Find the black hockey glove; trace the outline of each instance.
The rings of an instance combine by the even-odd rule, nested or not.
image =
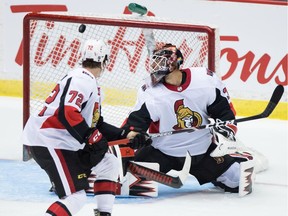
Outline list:
[[[151,144],[152,142],[152,140],[148,134],[142,131],[137,131],[138,132],[140,133],[136,134],[134,138],[130,140],[129,144],[130,148],[134,149],[138,149]],[[136,131],[137,130],[134,130],[132,131]]]
[[[90,160],[92,164],[93,165],[95,166],[97,164],[102,160],[105,154],[108,150],[108,142],[104,136],[100,133],[98,129],[94,128],[90,130],[84,141],[89,148],[90,152]]]

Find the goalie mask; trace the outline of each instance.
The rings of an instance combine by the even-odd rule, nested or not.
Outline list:
[[[183,63],[183,56],[180,50],[177,49],[175,45],[169,44],[165,44],[165,45],[158,49],[154,50],[153,55],[151,61],[151,72],[150,76],[151,76],[152,85],[156,85],[157,83],[162,82],[164,77],[176,69],[179,69],[180,67]]]
[[[101,63],[101,68],[103,72],[105,68],[107,63],[108,63],[108,56],[109,52],[108,51],[108,47],[105,43],[104,41],[100,40],[99,41],[95,40],[87,40],[84,45],[82,50],[81,57],[82,63],[85,61],[95,62],[97,63]]]

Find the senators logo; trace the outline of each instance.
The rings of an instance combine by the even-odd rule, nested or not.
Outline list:
[[[202,123],[202,119],[201,115],[197,112],[196,111],[192,111],[189,107],[185,107],[184,104],[183,99],[176,101],[174,105],[174,109],[176,116],[177,120],[177,124],[173,126],[174,131],[175,130],[180,129],[193,127],[197,127],[201,125]]]

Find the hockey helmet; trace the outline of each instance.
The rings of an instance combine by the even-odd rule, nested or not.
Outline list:
[[[155,85],[159,82],[163,80],[164,77],[176,69],[179,69],[180,67],[183,63],[183,56],[180,50],[175,47],[177,46],[170,44],[165,44],[154,50],[153,53],[150,66],[151,66],[151,76],[152,84]]]
[[[94,40],[90,39],[85,42],[82,50],[81,57],[82,62],[88,60],[96,62],[100,62],[102,66],[102,68],[105,67],[106,64],[108,60],[109,51],[108,53],[108,47],[104,41],[100,40]]]

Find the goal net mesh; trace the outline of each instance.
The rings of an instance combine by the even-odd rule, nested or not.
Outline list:
[[[24,82],[24,124],[30,114],[37,114],[42,108],[43,102],[54,87],[56,82],[67,74],[67,72],[79,66],[80,52],[84,42],[88,39],[102,39],[107,42],[110,50],[110,54],[109,63],[105,71],[99,79],[99,83],[104,93],[104,97],[102,100],[102,114],[106,122],[110,123],[116,126],[120,126],[127,116],[136,99],[137,90],[149,76],[149,56],[147,46],[143,32],[143,29],[149,29],[153,31],[156,44],[161,43],[171,43],[177,46],[181,51],[184,57],[184,63],[183,67],[200,66],[204,66],[219,74],[218,70],[219,58],[219,39],[217,28],[206,25],[196,24],[185,21],[178,22],[155,17],[124,15],[117,17],[109,16],[61,14],[28,14],[24,20],[24,68],[23,72]],[[79,31],[80,24],[85,24],[86,29],[83,33]]]

